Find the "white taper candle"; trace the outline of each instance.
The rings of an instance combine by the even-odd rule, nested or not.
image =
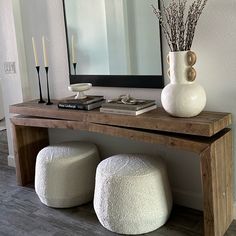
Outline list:
[[[72,58],[72,63],[76,63],[75,47],[75,40],[74,35],[72,35],[71,40],[71,44]]]
[[[34,37],[32,37],[32,42],[34,57],[35,61],[35,65],[36,67],[39,66],[38,59],[38,57],[35,43]]]
[[[43,36],[42,35],[42,40],[43,50],[44,62],[44,66],[47,67],[48,67],[48,61],[46,47],[45,41],[45,37]]]

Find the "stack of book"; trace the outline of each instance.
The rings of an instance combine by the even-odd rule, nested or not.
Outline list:
[[[152,110],[157,108],[156,103],[155,105],[155,100],[136,99],[134,104],[125,104],[120,101],[112,101],[104,103],[102,105],[100,109],[101,112],[108,113],[118,114],[131,115],[138,115]]]
[[[83,99],[76,99],[70,98],[63,100],[59,101],[58,106],[58,108],[70,109],[81,110],[91,110],[96,108],[101,107],[101,106],[105,101],[104,97],[102,96],[90,96],[90,95]]]

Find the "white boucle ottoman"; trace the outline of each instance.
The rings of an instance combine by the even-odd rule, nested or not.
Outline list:
[[[48,206],[58,208],[64,208],[76,206],[91,201],[93,197],[95,181],[95,176],[96,168],[100,160],[97,148],[94,144],[83,142],[67,142],[56,145],[45,147],[37,155],[35,175],[35,190],[42,203],[46,204]]]
[[[104,160],[97,166],[94,201],[94,209],[101,224],[109,230],[121,234],[141,234],[153,231],[165,224],[170,214],[172,206],[172,195],[169,185],[168,178],[165,166],[162,160],[157,157],[151,157],[143,155],[133,154],[120,154]]]

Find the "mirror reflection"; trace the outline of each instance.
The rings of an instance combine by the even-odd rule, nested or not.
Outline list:
[[[157,5],[157,0],[65,0],[65,8],[67,27],[70,66],[71,74],[90,75],[162,75],[161,49],[160,40],[160,34],[159,25],[152,11],[151,4]]]

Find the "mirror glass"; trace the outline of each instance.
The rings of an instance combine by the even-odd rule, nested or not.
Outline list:
[[[67,38],[70,75],[70,83],[86,82],[90,82],[94,85],[101,86],[150,87],[163,87],[162,64],[162,58],[160,29],[159,24],[151,8],[151,4],[158,5],[158,0],[64,0],[64,8]]]

